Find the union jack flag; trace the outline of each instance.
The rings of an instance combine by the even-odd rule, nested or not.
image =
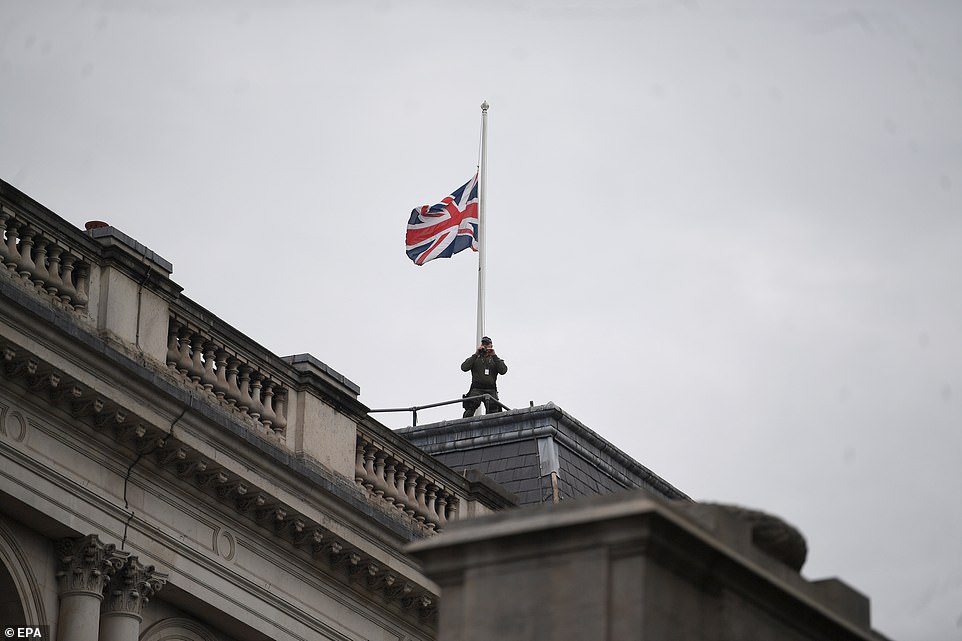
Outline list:
[[[466,183],[436,205],[426,205],[413,209],[407,225],[406,240],[406,253],[418,266],[436,258],[447,258],[469,247],[474,251],[478,250],[479,207],[478,202],[478,173]]]

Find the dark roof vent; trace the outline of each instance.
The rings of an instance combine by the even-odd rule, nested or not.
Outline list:
[[[89,231],[95,229],[104,228],[109,227],[109,224],[103,221],[92,220],[85,223],[85,230]]]

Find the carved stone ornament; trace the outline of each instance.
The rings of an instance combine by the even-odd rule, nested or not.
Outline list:
[[[800,571],[806,561],[808,549],[805,538],[798,529],[776,516],[760,511],[733,505],[717,504],[708,504],[729,513],[750,524],[753,545],[766,554],[791,568],[796,572]]]
[[[76,380],[72,380],[29,351],[0,339],[0,377],[23,378],[17,383],[29,391],[37,375],[54,372],[58,378],[55,389],[49,376],[41,395],[70,413],[78,420],[78,429],[106,431],[121,445],[150,456],[148,460],[173,472],[251,521],[271,529],[283,540],[336,572],[337,579],[358,588],[379,592],[397,604],[420,605],[420,615],[434,610],[416,597],[434,598],[429,589],[398,576],[375,570],[377,563],[371,555],[346,543],[328,527],[291,507],[267,491],[252,484],[248,479],[222,468],[160,428]],[[381,495],[370,494],[372,500],[380,501],[410,518],[413,523],[422,523],[426,534],[441,530],[447,522],[458,517],[458,497],[374,441],[358,435],[356,477],[361,487],[377,487]],[[128,555],[92,536],[64,539],[56,543],[58,589],[61,596],[83,595],[113,601],[104,608],[139,610],[167,578],[155,573],[136,579],[127,567],[124,583],[114,573],[126,567]],[[8,437],[12,435],[11,419],[25,431],[26,417],[21,425],[9,407],[5,420]],[[219,555],[229,562],[234,555],[233,537],[224,535],[230,542]],[[278,396],[275,383],[272,399],[277,410]],[[282,423],[279,413],[273,430]],[[229,363],[216,369],[230,370]]]
[[[102,543],[96,534],[80,538],[66,538],[56,542],[56,551],[59,563],[59,568],[56,574],[60,596],[78,592],[92,594],[100,597],[104,587],[115,570],[114,561],[127,555],[116,550],[116,545]]]
[[[122,564],[110,581],[103,607],[104,613],[124,613],[140,616],[143,608],[149,601],[166,583],[167,575],[156,572],[153,566],[144,566],[136,556],[130,556]]]

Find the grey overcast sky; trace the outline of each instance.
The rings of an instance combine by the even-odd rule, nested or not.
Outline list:
[[[487,330],[511,369],[501,380],[502,400],[511,407],[554,402],[695,499],[738,503],[779,514],[806,533],[810,549],[805,577],[839,576],[872,599],[874,627],[897,640],[962,640],[962,3],[946,0],[487,1],[336,2],[283,0],[2,0],[0,12],[0,176],[78,226],[91,219],[104,219],[171,261],[184,293],[279,355],[309,352],[362,386],[361,401],[375,409],[456,399],[468,388],[458,366],[474,347],[477,261],[471,252],[416,268],[402,250],[410,208],[437,202],[476,171],[481,100],[489,100]],[[421,422],[459,417],[458,407],[425,412]],[[377,415],[392,428],[406,425],[409,416]]]

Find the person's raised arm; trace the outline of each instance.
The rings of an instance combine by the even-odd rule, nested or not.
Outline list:
[[[476,352],[468,357],[461,365],[461,371],[467,372],[471,370],[478,356],[478,352]]]

